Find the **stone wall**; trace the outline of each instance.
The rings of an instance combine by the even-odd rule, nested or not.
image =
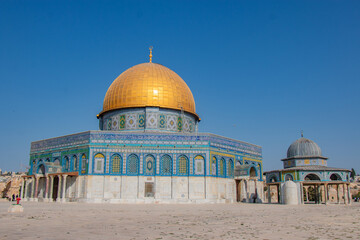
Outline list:
[[[93,202],[115,202],[139,203],[152,202],[156,203],[165,202],[174,203],[217,202],[236,202],[235,184],[234,180],[224,178],[202,177],[157,177],[135,176],[86,176],[86,197],[80,201]],[[154,197],[146,197],[146,185],[153,187]]]

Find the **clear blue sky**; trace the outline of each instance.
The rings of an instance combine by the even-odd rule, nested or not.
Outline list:
[[[304,129],[304,136],[317,142],[322,149],[324,156],[329,157],[329,166],[360,170],[359,148],[360,144],[360,1],[269,1],[33,1],[0,1],[0,108],[1,112],[0,167],[4,170],[23,170],[28,163],[30,146],[32,141],[85,131],[99,129],[96,115],[101,111],[103,99],[107,89],[116,77],[131,66],[148,61],[148,46],[154,45],[153,61],[165,65],[179,74],[187,83],[195,97],[197,112],[201,117],[200,131],[214,133],[263,146],[263,162],[265,170],[282,168],[281,158],[285,157],[288,146],[300,136],[300,130]]]

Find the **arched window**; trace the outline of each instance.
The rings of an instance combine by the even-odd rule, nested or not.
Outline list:
[[[76,172],[78,169],[78,159],[76,155],[73,155],[73,168]]]
[[[228,164],[228,173],[229,177],[233,178],[234,176],[234,167],[233,160],[231,159],[229,159]]]
[[[202,175],[204,174],[204,157],[200,155],[197,155],[194,160],[194,162],[195,174]]]
[[[257,175],[255,167],[251,167],[250,170],[250,177],[256,177]]]
[[[339,174],[333,173],[335,174],[331,174],[330,179],[332,181],[341,181],[342,179]]]
[[[127,173],[133,175],[137,175],[138,173],[139,165],[139,161],[138,157],[134,154],[133,154],[129,155],[129,156],[127,160]]]
[[[44,161],[46,162],[50,162],[50,158],[48,158]]]
[[[277,182],[277,180],[276,176],[271,176],[269,180],[270,183]]]
[[[70,165],[70,161],[68,157],[66,155],[64,159],[65,163],[65,171],[69,171]]]
[[[188,160],[186,156],[183,155],[178,158],[178,174],[181,175],[188,175]]]
[[[226,166],[225,159],[223,158],[221,158],[220,163],[220,175],[221,177],[225,177],[226,175]]]
[[[210,164],[211,170],[211,175],[212,175],[216,176],[217,174],[217,158],[214,156],[211,161],[211,166]]]
[[[145,159],[145,174],[148,175],[155,175],[156,164],[155,163],[155,158],[151,155],[147,155]]]
[[[95,163],[94,173],[103,173],[104,171],[104,166],[105,158],[103,154],[99,153],[97,153],[94,157],[94,165]]]
[[[166,175],[168,176],[172,175],[172,160],[170,156],[168,155],[163,155],[161,158],[161,173],[162,175]]]
[[[117,154],[115,154],[112,158],[111,172],[114,173],[121,173],[121,161],[122,161],[121,157]]]
[[[320,178],[315,174],[309,174],[305,176],[304,180],[307,181],[320,181]]]
[[[87,162],[86,155],[84,154],[82,154],[81,159],[81,173],[83,174],[87,172]]]
[[[45,174],[45,167],[42,163],[38,168],[37,173],[41,174]]]
[[[285,181],[293,181],[293,176],[290,174],[286,174],[285,177]]]

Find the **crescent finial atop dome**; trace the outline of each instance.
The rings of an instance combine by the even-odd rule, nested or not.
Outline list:
[[[149,48],[150,52],[149,57],[149,62],[152,63],[152,54],[153,46],[150,46]]]

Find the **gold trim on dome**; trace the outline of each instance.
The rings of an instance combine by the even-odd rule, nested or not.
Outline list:
[[[155,63],[150,62],[148,63],[143,63],[130,68],[124,72],[113,81],[106,94],[104,100],[102,112],[98,115],[101,115],[106,112],[117,109],[137,107],[156,107],[180,110],[193,114],[199,121],[199,118],[195,110],[195,102],[191,91],[183,79],[173,71],[166,67]]]

